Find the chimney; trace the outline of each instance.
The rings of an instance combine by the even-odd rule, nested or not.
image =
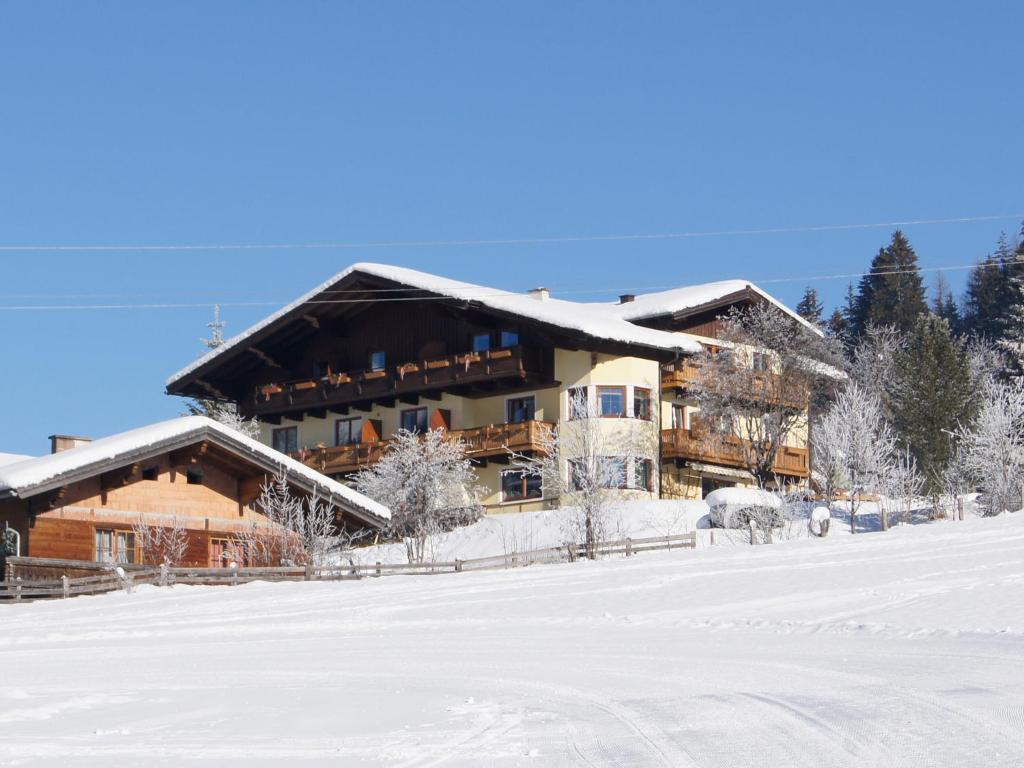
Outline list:
[[[549,299],[550,293],[548,289],[544,287],[538,287],[528,290],[528,295],[540,301],[545,301]]]
[[[54,434],[47,437],[51,442],[51,455],[80,446],[91,442],[93,440],[88,437],[58,434]]]
[[[623,294],[619,296],[619,304],[624,304],[628,303],[633,302],[635,298],[635,294]]]

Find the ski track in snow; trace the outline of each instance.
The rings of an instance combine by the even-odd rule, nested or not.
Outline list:
[[[643,554],[633,558],[525,568],[514,571],[324,583],[256,584],[234,588],[179,587],[0,607],[0,766],[344,765],[413,768],[476,766],[885,767],[1024,766],[1024,518],[1020,516],[924,525],[889,532],[773,545]]]

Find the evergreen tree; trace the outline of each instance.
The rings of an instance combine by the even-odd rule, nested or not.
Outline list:
[[[829,336],[845,343],[849,335],[849,325],[841,309],[836,308],[833,312],[826,324],[826,331]]]
[[[1008,378],[1014,379],[1024,378],[1024,270],[1015,268],[1008,282],[1005,316],[1002,320],[1002,334],[997,344],[1005,359],[1005,373]],[[1019,257],[1024,265],[1024,251]]]
[[[963,330],[973,337],[993,341],[1000,339],[1004,329],[1005,315],[1012,297],[1009,288],[1011,275],[1022,270],[1013,266],[1014,254],[1004,233],[1000,237],[995,251],[974,267],[968,277],[964,301]]]
[[[888,246],[881,249],[872,262],[869,272],[861,279],[852,309],[851,325],[853,334],[860,336],[868,325],[893,326],[903,333],[912,329],[918,316],[927,311],[923,282],[918,267],[917,256],[904,234],[896,229]]]
[[[933,312],[940,317],[947,321],[953,334],[957,335],[961,332],[962,320],[959,308],[955,298],[946,280],[940,271],[936,280],[935,291],[933,302]]]
[[[817,326],[821,326],[824,308],[814,287],[808,286],[801,300],[796,307],[796,312],[807,321]]]
[[[893,404],[896,427],[901,440],[909,447],[925,479],[926,487],[932,494],[940,491],[943,474],[952,457],[951,435],[963,425],[971,423],[974,406],[974,393],[969,363],[963,344],[953,338],[947,322],[938,316],[928,313],[919,317],[906,340],[906,346],[896,357]]]

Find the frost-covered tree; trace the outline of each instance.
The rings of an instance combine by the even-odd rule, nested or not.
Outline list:
[[[723,349],[717,352],[706,351],[694,359],[699,372],[693,387],[700,412],[698,416],[710,447],[727,442],[737,446],[746,467],[763,488],[775,482],[774,468],[776,457],[793,432],[806,423],[808,405],[819,392],[835,387],[841,364],[841,356],[834,341],[811,332],[774,306],[764,302],[743,310],[735,309],[723,318],[719,335]]]
[[[342,539],[337,526],[337,511],[334,505],[325,501],[315,492],[304,497],[292,493],[287,474],[283,469],[262,484],[256,507],[265,519],[252,519],[248,527],[239,534],[235,562],[256,566],[267,566],[279,563],[285,565],[325,565]]]
[[[855,383],[851,383],[837,398],[816,426],[814,448],[820,471],[826,472],[832,477],[835,484],[846,489],[849,499],[851,533],[856,533],[856,515],[865,494],[878,492],[884,475],[896,449],[896,439],[884,418],[882,406],[878,399]]]
[[[968,426],[961,426],[958,431],[961,454],[960,464],[965,472],[984,492],[984,506],[989,515],[1019,509],[1022,504],[1022,489],[1024,482],[1024,380],[1016,379],[1007,382],[991,380],[983,391],[977,418]]]
[[[869,325],[859,339],[853,353],[849,368],[851,379],[880,403],[884,418],[891,423],[893,419],[893,396],[897,373],[897,359],[906,346],[906,337],[892,325],[883,326]]]
[[[173,517],[155,520],[148,524],[141,519],[132,525],[136,545],[140,552],[142,563],[149,565],[163,565],[174,566],[181,565],[187,549],[187,533],[184,519],[174,515]]]
[[[573,509],[566,533],[574,542],[583,541],[589,558],[594,556],[596,543],[606,538],[616,501],[627,488],[631,463],[635,474],[637,461],[646,461],[651,468],[657,459],[658,432],[654,421],[626,420],[612,424],[600,417],[585,388],[576,388],[569,393],[569,418],[554,429],[542,435],[538,451],[528,455],[512,453],[512,468],[526,475],[541,478],[544,498]]]
[[[923,479],[917,469],[916,462],[909,448],[896,449],[883,465],[878,484],[879,498],[879,507],[882,529],[887,530],[893,522],[898,523],[905,521],[913,508],[914,500],[920,496],[924,486]]]
[[[401,539],[405,542],[409,562],[422,562],[427,558],[429,540],[433,535],[476,521],[482,513],[480,498],[482,491],[466,453],[464,441],[454,439],[442,429],[420,433],[400,429],[393,442],[379,461],[356,475],[355,484],[359,491],[390,508],[391,516],[386,535]]]

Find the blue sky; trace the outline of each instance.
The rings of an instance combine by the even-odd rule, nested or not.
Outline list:
[[[5,4],[0,34],[0,245],[362,242],[523,238],[791,227],[1012,213],[1024,210],[1020,37],[1024,14],[1021,3],[741,3],[729,4],[550,2],[65,3]],[[884,229],[609,242],[265,252],[0,252],[0,307],[25,305],[286,302],[356,260],[384,261],[516,290],[542,284],[578,298],[609,299],[619,292],[733,277],[766,280],[797,278],[764,286],[794,304],[811,276],[860,272],[891,233]],[[210,308],[0,312],[4,367],[0,451],[43,453],[54,430],[99,436],[175,415],[183,404],[163,394],[163,379],[199,354]],[[1016,232],[1019,220],[905,227],[925,267],[971,263],[991,249],[1001,231]],[[273,306],[224,307],[228,335],[271,312]],[[842,298],[847,280],[815,281],[829,307]],[[961,288],[964,272],[950,272],[953,287]]]

